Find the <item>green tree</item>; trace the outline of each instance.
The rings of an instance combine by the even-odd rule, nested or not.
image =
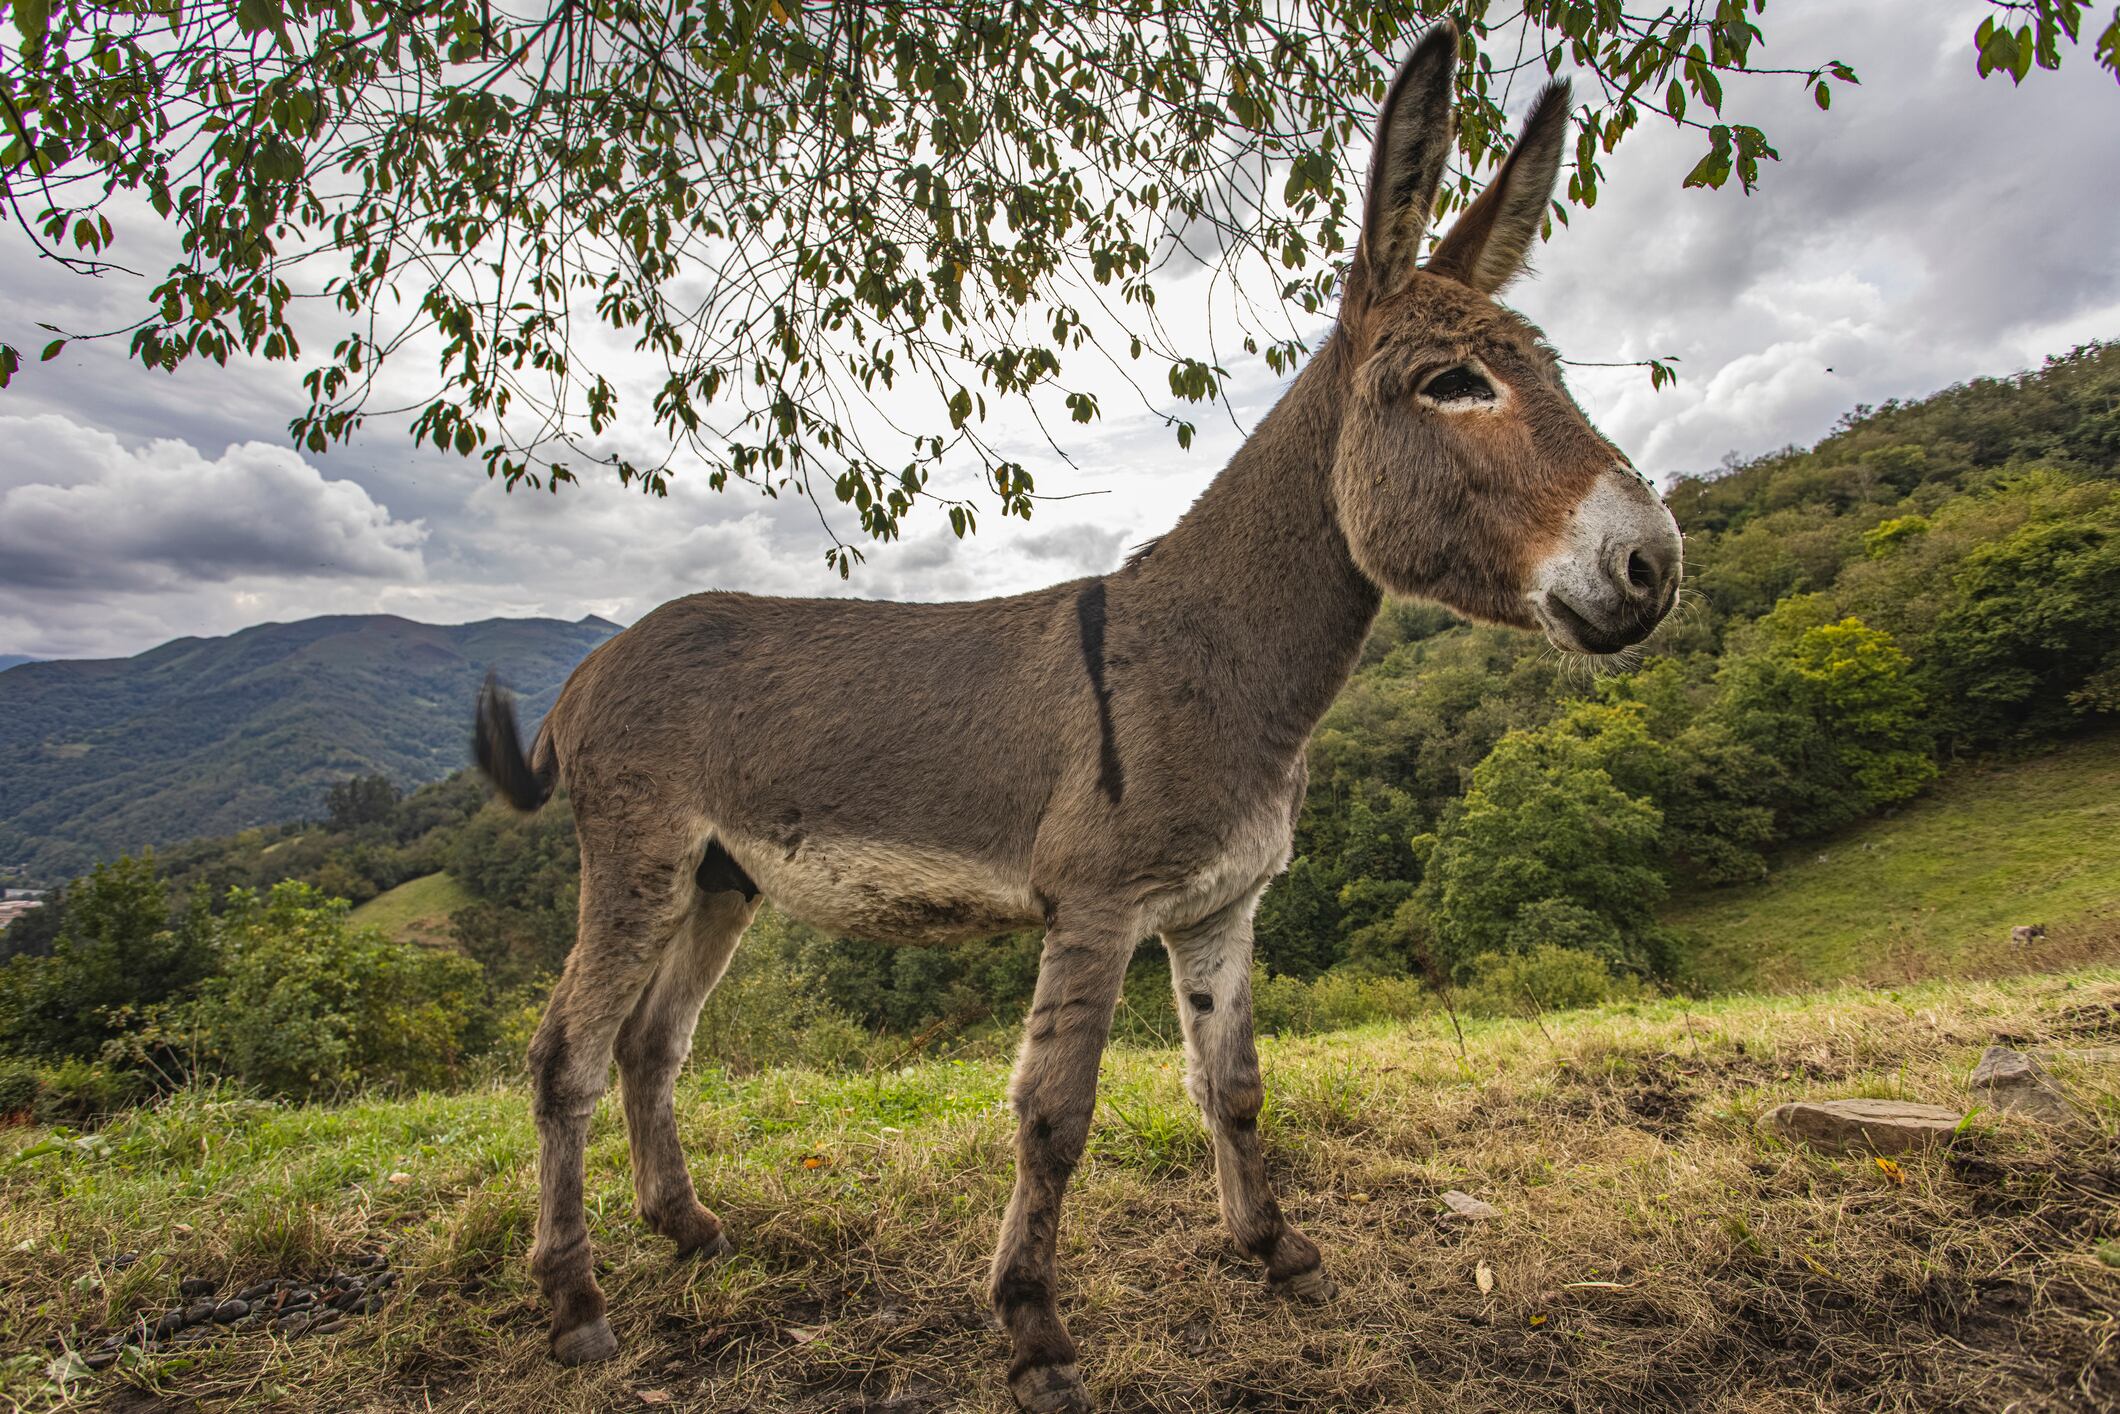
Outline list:
[[[1775,788],[1778,832],[1786,837],[1820,833],[1920,792],[1937,774],[1930,752],[1932,726],[1907,658],[1890,635],[1851,616],[1834,621],[1824,599],[1816,595],[1792,597],[1751,627],[1718,672],[1721,695],[1712,717],[1731,737],[1777,764],[1781,776]]]
[[[1855,74],[1827,55],[1761,65],[1759,7],[1714,0],[1658,6],[1563,0],[1505,9],[1433,0],[1382,6],[1350,0],[967,0],[946,6],[803,0],[624,0],[596,5],[392,0],[119,0],[95,6],[14,0],[15,44],[0,50],[0,192],[37,255],[108,282],[139,268],[132,320],[53,339],[122,335],[146,369],[248,355],[298,365],[308,404],[291,426],[297,442],[317,451],[352,436],[407,361],[432,369],[410,400],[414,438],[481,461],[508,484],[554,485],[589,463],[660,493],[679,464],[852,509],[853,534],[889,539],[923,497],[941,505],[961,535],[979,507],[934,480],[943,463],[977,465],[1001,514],[1029,514],[1033,480],[980,434],[995,404],[1021,400],[1082,423],[1101,411],[1086,369],[1141,359],[1140,385],[1184,401],[1215,397],[1225,375],[1213,344],[1173,342],[1154,305],[1169,274],[1205,260],[1311,314],[1328,306],[1349,253],[1366,136],[1387,77],[1416,31],[1445,13],[1465,16],[1458,157],[1444,203],[1462,206],[1507,140],[1502,101],[1519,67],[1587,71],[1569,202],[1595,202],[1602,155],[1651,118],[1675,122],[1700,144],[1687,185],[1753,184],[1775,151],[1725,81],[1798,83],[1823,107]],[[1241,339],[1279,371],[1300,353],[1290,320],[1255,316]],[[143,198],[165,225],[159,244],[112,220],[124,197]],[[868,416],[873,396],[907,386],[926,390],[928,411]],[[611,355],[627,345],[655,362],[636,380]],[[656,454],[615,432],[653,422]],[[829,553],[842,572],[859,553],[840,537]],[[13,347],[0,351],[0,384],[21,364]]]
[[[1545,943],[1589,946],[1619,965],[1645,970],[1660,960],[1653,911],[1668,893],[1662,870],[1662,814],[1650,801],[1620,788],[1606,766],[1618,760],[1605,744],[1558,724],[1541,730],[1511,732],[1473,772],[1471,787],[1434,834],[1415,840],[1415,852],[1426,856],[1421,898],[1433,920],[1437,960],[1446,971],[1463,979],[1479,954],[1516,952]]]
[[[197,895],[174,921],[167,889],[150,854],[100,865],[68,889],[63,918],[49,956],[17,956],[0,969],[0,1047],[33,1057],[93,1059],[151,1010],[190,997],[215,965],[215,947],[205,902]]]
[[[327,816],[330,829],[351,833],[365,826],[393,824],[402,794],[386,776],[364,774],[332,784],[327,794]]]
[[[2102,496],[2066,518],[2038,519],[2004,538],[1974,547],[1953,579],[1951,602],[1936,624],[1932,648],[1956,694],[1958,723],[1977,742],[2055,733],[2089,710],[2111,710],[2106,698],[2086,687],[2120,673],[2120,488],[2106,487]]]

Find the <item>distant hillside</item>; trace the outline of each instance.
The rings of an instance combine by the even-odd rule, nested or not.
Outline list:
[[[13,667],[32,662],[40,661],[25,655],[7,654],[0,654],[0,673]]]
[[[603,620],[500,619],[446,627],[377,614],[258,626],[221,639],[179,639],[129,659],[31,663],[0,673],[0,872],[58,879],[122,851],[320,813],[327,784],[353,774],[380,773],[405,786],[437,780],[465,764],[472,698],[489,665],[521,693],[526,721],[541,718],[573,665],[618,628]]]
[[[1926,975],[1971,975],[2073,966],[2112,959],[2120,949],[2120,733],[2108,731],[2033,757],[1963,764],[1927,795],[1898,811],[1778,852],[1768,876],[1757,884],[1685,893],[1663,911],[1663,920],[1686,937],[1684,975],[1693,984],[1711,991],[1776,989],[1849,981],[1899,984]],[[2019,924],[2045,925],[2046,936],[2022,946],[2011,943],[2011,929]]]

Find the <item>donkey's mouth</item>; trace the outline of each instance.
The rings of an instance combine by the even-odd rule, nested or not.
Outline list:
[[[1629,624],[1617,630],[1598,626],[1572,607],[1558,594],[1549,590],[1533,601],[1533,610],[1551,642],[1565,651],[1591,655],[1612,654],[1641,641],[1654,626],[1654,620],[1642,625]]]

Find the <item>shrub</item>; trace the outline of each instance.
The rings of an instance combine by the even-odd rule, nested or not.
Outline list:
[[[1309,981],[1285,975],[1268,978],[1260,968],[1253,975],[1253,1005],[1255,1025],[1260,1032],[1293,1035],[1334,1031],[1379,1021],[1400,1021],[1424,1013],[1436,1006],[1436,997],[1416,977],[1368,975],[1353,971],[1333,971]]]
[[[1458,992],[1454,1003],[1464,1011],[1480,1015],[1523,1015],[1593,1006],[1641,993],[1641,985],[1635,978],[1616,978],[1603,958],[1578,946],[1542,943],[1520,953],[1485,952],[1472,961],[1468,983]]]
[[[94,1121],[146,1099],[152,1088],[144,1075],[90,1062],[69,1059],[54,1066],[40,1066],[24,1060],[0,1061],[0,1119],[21,1122],[81,1124]]]
[[[482,980],[478,963],[460,956],[390,939],[378,930],[349,925],[345,901],[326,898],[308,885],[285,883],[264,896],[235,890],[219,927],[224,967],[185,1015],[201,1056],[210,1068],[271,1095],[304,1098],[370,1084],[412,1089],[443,1084],[459,1078],[467,1061],[492,1041],[494,1020],[481,1004]]]
[[[830,1069],[859,1065],[880,1048],[874,1037],[829,1001],[820,976],[802,964],[803,932],[775,910],[766,909],[751,929],[702,1013],[694,1037],[694,1062],[744,1073],[778,1065],[798,1064]]]

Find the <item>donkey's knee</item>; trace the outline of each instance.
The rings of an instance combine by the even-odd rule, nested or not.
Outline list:
[[[539,1123],[585,1118],[592,1113],[608,1084],[608,1058],[584,1056],[576,1038],[572,1038],[555,1002],[534,1035],[527,1055],[532,1082],[534,1114]]]

